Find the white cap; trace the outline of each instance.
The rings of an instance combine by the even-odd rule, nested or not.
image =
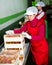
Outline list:
[[[31,15],[36,14],[37,16],[38,10],[36,7],[32,6],[32,7],[27,8],[25,15]]]
[[[45,7],[45,6],[44,2],[40,2],[42,1],[39,2],[35,5],[38,6]]]

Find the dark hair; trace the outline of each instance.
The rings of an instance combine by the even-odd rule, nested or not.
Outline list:
[[[42,9],[45,13],[46,11],[46,7],[42,7]]]

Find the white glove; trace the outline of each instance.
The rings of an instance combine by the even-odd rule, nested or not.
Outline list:
[[[4,32],[9,35],[13,35],[14,33],[14,31],[12,30],[7,30],[9,31]]]
[[[31,39],[31,36],[26,32],[22,32],[22,33],[24,36],[25,37],[29,39]]]

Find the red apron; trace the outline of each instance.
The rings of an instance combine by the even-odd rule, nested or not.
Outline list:
[[[32,57],[33,62],[36,62],[36,65],[47,65],[48,63],[48,46],[45,38],[41,39],[43,40],[36,41],[30,40],[31,49]],[[28,33],[32,36],[36,36],[38,33],[38,29],[39,25],[44,24],[42,23],[41,22],[36,25],[36,27],[34,27],[34,28],[30,26],[30,22],[28,22]]]

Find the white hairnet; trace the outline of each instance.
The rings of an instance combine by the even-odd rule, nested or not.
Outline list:
[[[38,10],[36,7],[32,6],[32,7],[27,8],[25,15],[31,15],[36,14],[37,16]]]
[[[41,1],[37,3],[36,6],[38,6],[45,7],[45,6],[44,2]]]

